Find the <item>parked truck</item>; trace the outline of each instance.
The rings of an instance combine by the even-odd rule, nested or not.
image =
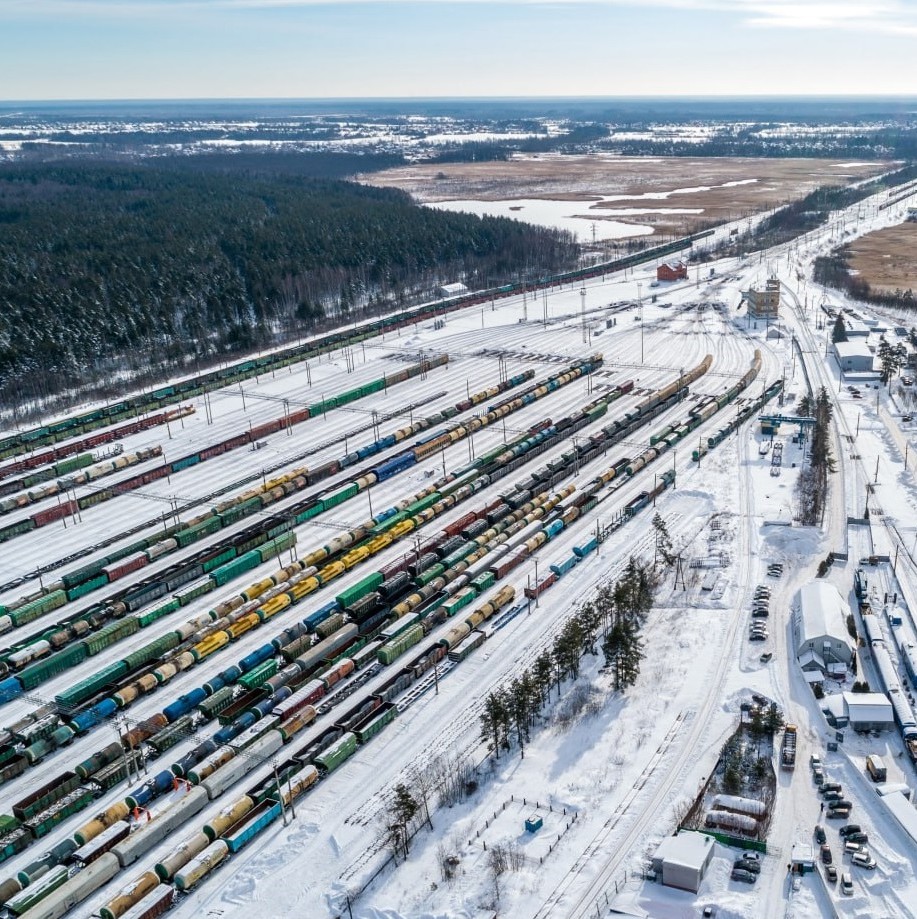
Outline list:
[[[786,724],[781,750],[781,766],[786,769],[794,769],[796,758],[796,749],[797,727],[793,724]]]

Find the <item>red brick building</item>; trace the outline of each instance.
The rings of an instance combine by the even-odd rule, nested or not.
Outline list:
[[[679,262],[675,263],[664,263],[658,266],[657,271],[657,281],[674,281],[688,278],[688,268],[686,262]]]

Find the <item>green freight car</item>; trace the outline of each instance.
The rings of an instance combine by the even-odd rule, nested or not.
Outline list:
[[[87,637],[84,641],[88,655],[92,656],[111,646],[123,638],[135,634],[140,628],[139,620],[133,616],[129,616],[122,619],[111,622],[93,634]]]
[[[418,624],[408,629],[381,647],[378,652],[378,660],[385,665],[391,664],[396,658],[421,641],[424,635],[423,627]]]
[[[349,607],[354,603],[373,591],[383,582],[384,578],[382,574],[378,572],[374,572],[361,580],[335,597],[335,600],[341,609],[345,609]]]
[[[356,752],[358,745],[356,734],[348,732],[331,745],[322,753],[313,760],[315,765],[326,772],[331,772]]]
[[[178,599],[173,598],[163,604],[145,612],[141,612],[137,617],[139,623],[141,628],[145,628],[154,622],[176,611],[180,608],[180,603]]]

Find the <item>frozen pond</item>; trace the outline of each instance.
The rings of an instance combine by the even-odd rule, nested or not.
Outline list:
[[[589,214],[593,201],[563,201],[539,199],[512,199],[499,201],[459,200],[432,202],[428,206],[455,212],[468,212],[481,216],[497,216],[513,218],[534,224],[565,230],[575,233],[580,241],[590,241],[594,230],[596,240],[616,239],[653,234],[653,227],[606,218],[602,209]],[[656,213],[667,213],[667,209],[656,209]]]

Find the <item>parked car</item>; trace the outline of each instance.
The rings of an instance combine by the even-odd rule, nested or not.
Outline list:
[[[827,865],[833,863],[833,857],[831,849],[829,845],[826,843],[821,845],[820,852],[821,861]]]
[[[814,753],[810,755],[810,768],[821,767],[822,765],[822,761],[820,755]]]
[[[841,809],[851,809],[853,805],[849,800],[841,798],[842,799],[830,800],[827,802],[826,807],[829,811]]]
[[[850,841],[848,837],[844,844],[844,853],[848,855],[852,855],[860,851],[861,851],[861,847],[858,843]]]
[[[820,792],[826,799],[828,792],[842,792],[842,785],[837,782],[826,782],[820,787]]]
[[[821,766],[817,766],[812,769],[813,775],[813,779],[816,785],[822,785],[824,782],[824,771]]]
[[[902,416],[902,422],[911,422],[913,421],[913,417],[910,413],[906,415]]]
[[[824,785],[821,789],[824,800],[828,803],[832,803],[843,799],[843,795],[841,791],[834,790],[830,789],[826,791],[824,789]]]
[[[739,868],[734,868],[731,874],[731,878],[734,880],[746,883],[753,884],[757,881],[757,875],[754,873],[745,869]]]
[[[867,850],[862,850],[861,850],[853,854],[851,861],[855,865],[868,870],[872,870],[876,868],[876,861]]]
[[[831,865],[826,865],[825,870],[826,880],[832,883],[836,883],[838,876],[837,870],[835,866]]]
[[[835,809],[828,809],[827,816],[830,819],[845,819],[849,817],[851,811],[851,807],[839,807]]]
[[[759,660],[763,663],[769,663],[773,656],[773,652],[765,652],[760,655]]]
[[[844,872],[841,876],[841,891],[843,895],[852,896],[854,891],[851,875],[847,872]]]
[[[852,834],[861,832],[861,828],[860,825],[854,824],[847,824],[839,829],[839,835],[842,837],[846,837]]]
[[[760,862],[754,859],[745,858],[741,858],[734,863],[734,868],[736,868],[751,871],[752,873],[759,874],[761,870],[761,866]]]
[[[861,844],[865,844],[868,843],[868,835],[864,832],[857,831],[857,832],[848,833],[845,838],[849,841]]]
[[[826,843],[826,833],[824,827],[820,824],[816,824],[814,834],[816,843],[820,845]]]
[[[765,632],[757,631],[751,631],[749,638],[750,641],[765,641],[769,635]]]

